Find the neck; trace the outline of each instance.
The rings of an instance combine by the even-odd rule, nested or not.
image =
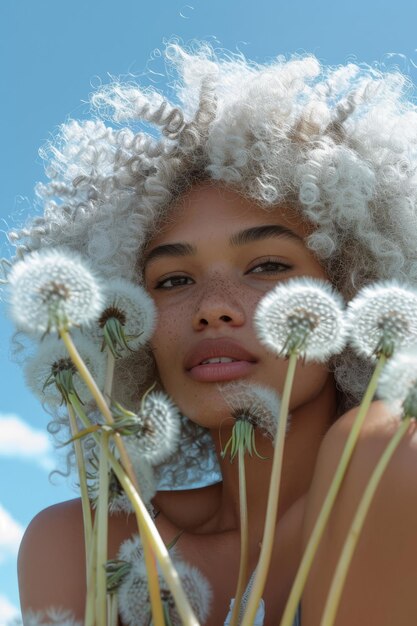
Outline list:
[[[329,379],[317,396],[305,404],[292,410],[290,428],[285,440],[278,510],[278,522],[282,519],[286,512],[307,493],[312,479],[315,464],[321,442],[325,433],[333,421],[336,410],[336,398],[333,380]],[[261,434],[255,431],[256,448],[260,456],[245,454],[246,492],[249,524],[254,542],[259,542],[262,536],[266,510],[274,449],[271,441]],[[215,443],[223,478],[221,500],[215,522],[218,530],[231,530],[239,528],[240,515],[238,457],[230,463],[230,454],[222,459],[218,432],[212,432]],[[221,436],[224,446],[231,434],[231,427],[222,429]]]

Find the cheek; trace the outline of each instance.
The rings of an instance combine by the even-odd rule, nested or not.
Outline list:
[[[297,365],[290,400],[290,412],[315,398],[322,391],[328,380],[329,372],[325,364],[311,363],[304,364],[300,359]],[[262,373],[263,377],[263,381],[258,381],[276,390],[280,396],[282,396],[288,365],[288,361],[270,356],[266,358],[265,368]]]
[[[325,386],[328,380],[330,374],[326,366],[321,364],[316,363],[304,365],[299,361],[296,371],[291,397],[290,406],[290,410],[302,405],[318,396]]]
[[[170,374],[174,375],[178,370],[181,365],[180,353],[179,348],[181,344],[181,338],[187,313],[187,306],[177,307],[173,310],[168,308],[162,311],[158,309],[158,319],[156,329],[151,340],[150,344],[161,380],[165,385],[165,377]]]

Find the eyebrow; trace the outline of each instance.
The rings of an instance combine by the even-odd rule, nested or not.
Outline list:
[[[274,225],[265,225],[248,228],[238,232],[230,237],[230,242],[232,246],[241,246],[253,242],[272,237],[281,238],[283,237],[293,239],[304,244],[303,238],[293,231],[285,226],[272,224]]]
[[[278,238],[290,238],[300,243],[304,243],[302,237],[290,229],[283,225],[265,225],[253,227],[239,231],[230,237],[230,244],[234,247],[239,247],[254,242],[273,237]],[[188,243],[177,242],[177,243],[163,244],[155,247],[146,255],[142,266],[145,267],[149,262],[162,257],[182,257],[195,255],[197,251],[195,247]]]
[[[181,257],[188,256],[192,255],[196,253],[196,248],[190,244],[186,243],[175,243],[171,244],[164,244],[151,249],[149,253],[145,257],[143,264],[143,267],[152,260],[162,257]]]

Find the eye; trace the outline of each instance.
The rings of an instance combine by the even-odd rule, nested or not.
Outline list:
[[[193,281],[189,276],[174,275],[160,280],[155,284],[155,289],[170,289],[187,285],[193,283]]]
[[[245,273],[258,274],[275,275],[292,269],[292,265],[279,261],[272,259],[267,259],[261,262],[258,262]]]

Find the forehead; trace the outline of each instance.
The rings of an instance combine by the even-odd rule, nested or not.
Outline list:
[[[264,208],[255,201],[242,195],[233,189],[217,184],[202,183],[195,186],[181,196],[172,206],[169,211],[166,222],[148,244],[147,248],[167,242],[195,240],[206,238],[227,236],[239,230],[265,224],[277,224],[287,227],[304,239],[312,230],[312,226],[302,218],[296,210],[288,205],[280,205],[273,207]]]

